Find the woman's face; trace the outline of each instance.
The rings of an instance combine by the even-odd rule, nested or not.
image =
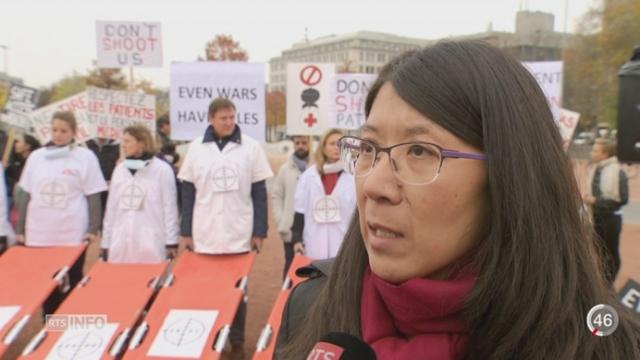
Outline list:
[[[445,158],[439,177],[429,185],[408,185],[401,182],[394,174],[386,154],[382,154],[369,175],[355,178],[361,230],[373,272],[389,282],[400,283],[412,278],[421,277],[444,279],[448,277],[457,260],[464,256],[481,238],[488,215],[489,207],[485,161]],[[361,137],[384,147],[405,142],[420,141],[433,143],[450,150],[479,153],[479,149],[472,147],[420,113],[399,97],[390,83],[383,85],[375,100]]]
[[[56,145],[60,146],[67,145],[71,143],[75,135],[70,125],[65,121],[58,119],[54,119],[52,123],[52,142]]]
[[[16,140],[14,147],[16,153],[20,155],[23,155],[30,151],[30,148],[28,144],[27,144],[22,136],[18,136]]]
[[[126,157],[138,157],[143,155],[144,149],[144,144],[128,133],[124,133],[122,137],[122,147]]]
[[[338,145],[338,142],[342,135],[337,133],[331,135],[328,137],[323,150],[325,156],[329,163],[334,163],[340,159],[340,149]]]

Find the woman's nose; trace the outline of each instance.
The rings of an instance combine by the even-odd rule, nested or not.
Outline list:
[[[365,177],[363,189],[366,196],[374,200],[386,200],[393,204],[397,203],[401,201],[401,187],[394,173],[393,167],[389,157],[382,155],[374,164],[369,174]]]

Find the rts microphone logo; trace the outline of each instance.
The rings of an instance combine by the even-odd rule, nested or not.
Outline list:
[[[317,342],[312,351],[308,354],[307,360],[339,360],[343,352],[342,348],[333,344],[325,342]]]

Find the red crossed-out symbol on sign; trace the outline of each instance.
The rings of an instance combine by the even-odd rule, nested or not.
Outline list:
[[[313,86],[319,83],[322,79],[322,73],[319,67],[312,65],[308,65],[301,70],[300,75],[300,79],[305,85],[309,86]]]
[[[308,126],[309,127],[313,127],[316,122],[317,124],[317,120],[312,113],[308,113],[307,117],[304,120],[304,121]]]

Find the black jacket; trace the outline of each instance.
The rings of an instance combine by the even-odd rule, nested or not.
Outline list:
[[[120,155],[120,145],[111,141],[111,140],[104,145],[100,146],[95,139],[91,139],[86,142],[87,148],[94,152],[99,161],[102,173],[106,181],[110,181]]]
[[[324,286],[330,274],[335,258],[315,261],[308,266],[302,267],[296,270],[296,275],[307,279],[293,288],[285,306],[282,317],[281,325],[278,333],[275,354],[275,358],[281,359],[280,354],[285,346],[292,340],[294,335],[299,331],[300,324],[305,320],[306,314]]]

